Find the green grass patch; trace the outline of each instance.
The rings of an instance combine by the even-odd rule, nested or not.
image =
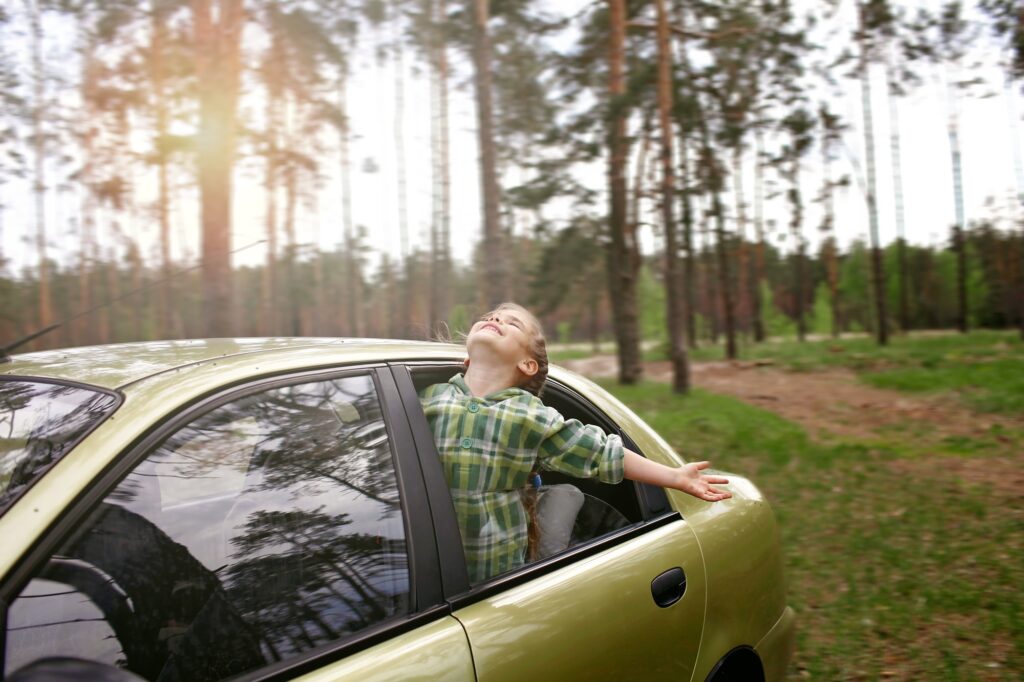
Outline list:
[[[1024,345],[1018,331],[999,331],[979,330],[967,334],[949,333],[921,333],[893,337],[887,346],[879,346],[873,338],[863,336],[800,342],[793,340],[775,340],[758,344],[745,340],[740,341],[740,360],[767,362],[792,371],[811,371],[834,368],[851,369],[873,386],[909,392],[953,394],[973,409],[985,412],[1012,414],[1024,414]],[[693,361],[710,361],[724,359],[723,347],[706,345],[691,351],[690,356]],[[665,359],[664,349],[657,348],[645,353],[645,360]]]
[[[945,361],[928,366],[912,366],[862,374],[861,378],[872,386],[911,392],[953,392],[964,402],[978,411],[1024,415],[1024,357],[1016,358],[1005,358],[981,362]]]
[[[799,614],[798,647],[790,672],[792,679],[901,679],[954,680],[1019,679],[1024,673],[1024,596],[1017,586],[1024,583],[1024,503],[1018,493],[990,485],[998,470],[973,480],[954,467],[962,457],[918,457],[913,429],[888,431],[883,445],[834,438],[825,443],[810,438],[798,425],[738,400],[701,391],[678,397],[667,385],[651,383],[621,387],[605,381],[605,386],[631,407],[687,458],[711,459],[715,467],[750,477],[769,498],[780,523],[787,566],[789,600]],[[970,438],[947,444],[977,459],[985,455]]]

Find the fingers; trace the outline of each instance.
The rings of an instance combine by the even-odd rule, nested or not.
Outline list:
[[[728,479],[724,477],[718,476],[710,476],[704,475],[703,479],[706,483],[713,484],[724,484],[728,483]]]
[[[726,491],[721,491],[710,488],[704,492],[701,497],[708,501],[719,501],[731,498],[732,494]]]
[[[699,462],[693,463],[693,465],[696,470],[702,470],[707,468],[711,465],[709,461],[703,461]]]

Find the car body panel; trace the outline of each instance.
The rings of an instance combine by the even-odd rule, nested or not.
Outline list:
[[[684,518],[557,568],[526,567],[538,575],[457,609],[477,656],[475,670],[481,680],[580,676],[576,664],[586,665],[590,678],[604,673],[633,678],[641,663],[660,652],[653,675],[703,681],[723,656],[738,646],[756,647],[770,681],[783,674],[791,653],[795,619],[786,607],[778,530],[769,505],[751,481],[729,474],[732,499],[712,504],[675,491],[667,491],[670,503]],[[196,342],[160,342],[26,354],[0,366],[0,374],[81,382],[119,391],[124,403],[38,481],[0,519],[5,551],[0,554],[0,576],[7,578],[34,544],[110,464],[163,421],[209,395],[265,379],[348,367],[425,362],[462,364],[465,347],[448,344],[329,339],[231,339]],[[391,678],[398,658],[410,658],[409,676],[471,679],[474,669],[465,648],[467,634],[447,617],[364,651],[388,652],[389,663],[376,672]],[[650,459],[675,467],[686,461],[655,432],[612,395],[590,380],[552,365],[549,376],[606,415]],[[651,601],[650,581],[663,570],[681,565],[687,573],[687,592],[677,604],[662,610]],[[340,675],[370,675],[373,659],[358,653],[307,678],[326,681]],[[450,660],[415,642],[417,631],[452,652]],[[615,641],[629,635],[629,647],[595,646],[595,642]]]
[[[796,624],[796,615],[792,608],[787,606],[784,610],[783,614],[765,637],[755,646],[755,650],[763,662],[765,669],[765,679],[769,682],[780,681],[785,678],[788,661],[791,659],[795,646]]]
[[[704,617],[706,580],[699,549],[687,522],[678,520],[560,569],[455,611],[453,615],[463,623],[472,646],[478,681],[499,682],[525,679],[650,680],[689,680],[698,650]],[[681,599],[665,609],[654,604],[650,582],[666,570],[682,566],[686,576],[686,590]]]
[[[295,679],[305,682],[334,682],[344,680],[358,680],[362,682],[384,682],[396,680],[431,682],[441,680],[468,682],[474,679],[473,660],[464,630],[456,619],[448,616],[352,655],[342,660]]]
[[[700,671],[710,672],[719,660],[738,645],[756,646],[775,625],[786,609],[782,560],[778,529],[771,509],[757,488],[745,478],[730,475],[731,499],[692,513],[688,517],[701,546],[708,576],[708,599],[705,632],[697,667],[698,676],[694,678],[701,681]],[[668,490],[671,503],[677,504],[685,494]],[[765,660],[765,668],[774,670],[780,663],[776,660]],[[778,654],[777,649],[767,649],[767,654]]]

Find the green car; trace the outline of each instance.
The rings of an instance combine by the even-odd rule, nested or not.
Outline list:
[[[462,370],[464,348],[444,344],[336,339],[224,339],[115,345],[23,354],[0,364],[0,605],[3,617],[2,671],[5,679],[188,680],[252,679],[357,680],[782,680],[794,645],[795,615],[786,604],[778,530],[770,507],[752,482],[730,474],[731,500],[710,504],[671,490],[630,482],[614,485],[544,473],[537,510],[542,552],[538,560],[477,585],[469,582],[455,512],[417,392]],[[629,448],[666,465],[683,462],[659,436],[614,397],[586,379],[552,366],[543,401],[563,414],[620,434]]]

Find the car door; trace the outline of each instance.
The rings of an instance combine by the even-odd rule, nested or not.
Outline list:
[[[436,548],[418,461],[390,372],[361,368],[278,377],[217,393],[156,427],[146,440],[120,457],[112,470],[64,517],[19,570],[4,582],[5,624],[3,668],[5,676],[67,655],[129,672],[148,680],[218,680],[239,675],[254,679],[389,679],[472,679],[473,672],[467,638],[442,597]]]
[[[647,680],[690,680],[701,638],[705,600],[705,574],[697,540],[686,521],[649,491],[628,481],[615,486],[586,482],[579,484],[596,503],[616,506],[624,519],[548,557],[478,585],[469,584],[457,532],[441,550],[446,594],[469,639],[477,678],[481,682],[530,679]],[[439,378],[456,367],[395,367],[420,452],[432,510],[453,512],[425,418],[417,410],[416,394],[425,379],[414,377],[415,372]],[[577,416],[614,431],[616,427],[582,398],[555,384],[545,390],[545,401],[569,416]],[[444,525],[435,518],[435,528],[456,526],[453,519]]]

